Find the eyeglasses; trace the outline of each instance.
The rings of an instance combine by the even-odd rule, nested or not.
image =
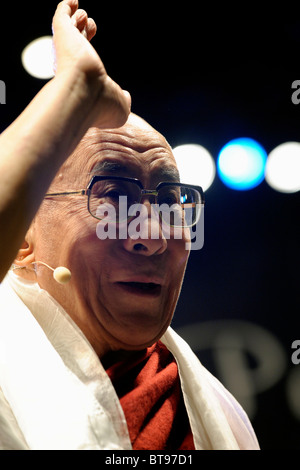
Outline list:
[[[93,176],[86,189],[81,190],[56,193],[47,193],[45,196],[47,199],[60,196],[73,196],[77,195],[88,196],[88,211],[95,218],[103,221],[105,212],[109,211],[109,208],[113,208],[115,215],[115,223],[127,222],[138,214],[132,215],[132,211],[128,211],[120,210],[120,205],[126,201],[128,207],[141,204],[143,199],[147,198],[159,214],[162,220],[169,225],[175,227],[192,227],[197,224],[201,213],[201,208],[204,204],[204,194],[202,188],[197,186],[179,183],[167,182],[162,182],[153,190],[144,189],[143,185],[138,179],[118,176]]]

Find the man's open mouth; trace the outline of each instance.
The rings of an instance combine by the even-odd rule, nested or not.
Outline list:
[[[118,282],[118,285],[129,292],[135,294],[145,295],[158,296],[161,292],[161,285],[159,284],[154,283],[150,282],[151,283],[137,282]]]

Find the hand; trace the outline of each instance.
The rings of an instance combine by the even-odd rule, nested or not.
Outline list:
[[[107,74],[104,66],[98,54],[89,42],[96,33],[97,28],[94,20],[90,19],[85,11],[78,8],[78,0],[63,0],[58,6],[53,19],[53,35],[56,58],[56,76],[75,73],[79,80],[83,77],[84,83],[93,98],[93,108],[90,112],[94,116],[92,125],[104,128],[108,128],[119,127],[125,123],[130,112],[131,100],[129,93],[122,90]]]

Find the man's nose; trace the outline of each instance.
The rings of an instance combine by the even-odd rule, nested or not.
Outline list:
[[[163,233],[160,221],[159,214],[154,211],[149,200],[144,200],[144,202],[141,206],[142,210],[139,216],[131,221],[128,226],[128,237],[123,242],[125,249],[130,252],[147,256],[162,254],[167,248],[167,241]]]

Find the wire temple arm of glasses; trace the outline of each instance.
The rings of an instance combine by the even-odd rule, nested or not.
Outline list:
[[[85,189],[77,191],[64,192],[54,193],[49,193],[45,194],[44,198],[49,198],[57,196],[61,196],[76,195],[85,195],[87,194],[87,190]]]

